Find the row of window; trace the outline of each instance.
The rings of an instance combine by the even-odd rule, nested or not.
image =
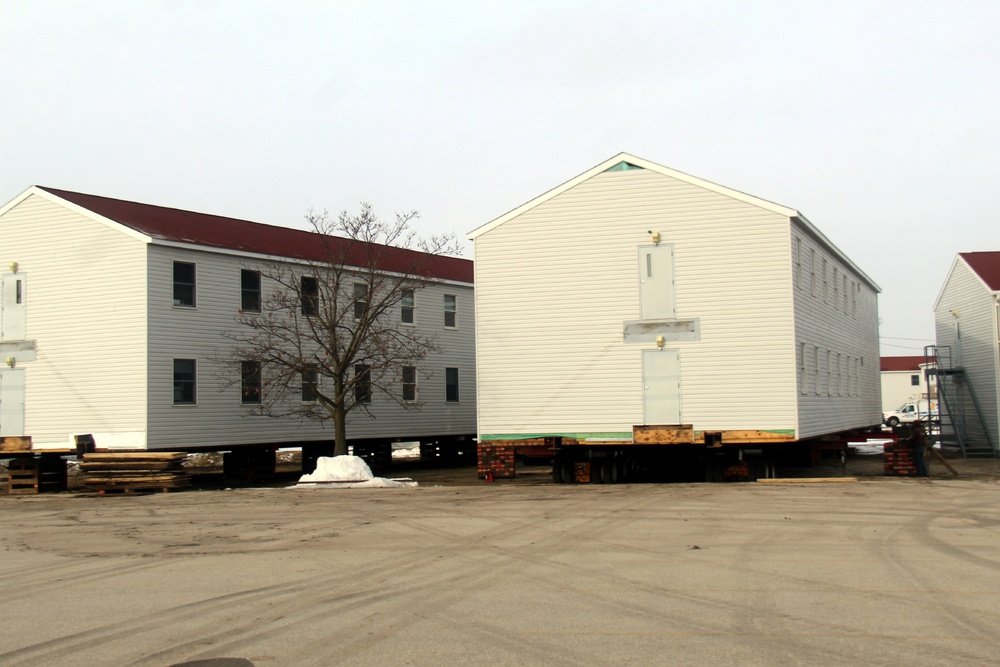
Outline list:
[[[175,261],[173,265],[173,305],[183,307],[196,307],[196,267],[194,263]],[[260,312],[262,307],[261,274],[257,271],[241,269],[241,311],[246,312]],[[320,301],[319,294],[319,281],[314,277],[303,275],[300,279],[300,313],[307,316],[314,316],[318,314]],[[367,284],[358,282],[353,284],[354,314],[356,319],[362,319],[368,306],[369,297]],[[400,321],[404,324],[416,324],[414,291],[407,290],[402,293],[400,304]],[[457,328],[458,323],[457,299],[455,295],[444,294],[443,300],[444,328]]]
[[[808,259],[809,280],[808,285],[810,295],[817,298],[821,295],[824,303],[830,304],[832,295],[832,304],[835,310],[842,310],[845,314],[857,319],[857,295],[860,291],[860,283],[850,279],[847,273],[823,256],[818,264],[815,248],[810,248]],[[795,281],[798,289],[804,290],[802,240],[795,237]],[[819,278],[816,277],[819,270]]]
[[[173,404],[178,405],[192,405],[197,403],[197,361],[193,359],[173,359]],[[262,365],[255,361],[242,361],[241,366],[241,403],[248,405],[259,405],[263,398]],[[355,365],[355,400],[360,403],[370,403],[372,399],[369,365]],[[320,376],[317,370],[308,369],[301,374],[301,403],[317,403],[320,384]],[[402,368],[400,394],[403,402],[417,402],[418,391],[416,367],[407,366]],[[459,402],[459,368],[449,367],[445,369],[445,402]]]
[[[804,395],[809,394],[832,396],[860,396],[860,371],[864,365],[864,358],[852,356],[800,342],[798,352],[800,393]]]

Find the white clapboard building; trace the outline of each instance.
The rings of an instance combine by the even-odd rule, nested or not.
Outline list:
[[[0,209],[0,247],[3,295],[0,329],[0,435],[30,435],[36,449],[72,447],[75,434],[92,434],[98,448],[151,450],[213,448],[236,445],[298,443],[331,440],[332,430],[315,422],[253,414],[252,398],[238,385],[225,387],[222,360],[232,344],[221,333],[232,328],[249,292],[269,290],[259,271],[271,261],[298,262],[323,261],[316,233],[42,187],[31,187]],[[426,358],[407,390],[424,405],[419,412],[411,412],[390,401],[370,405],[375,418],[353,413],[348,426],[348,440],[382,438],[414,440],[474,433],[474,339],[472,262],[458,258],[434,257],[431,263],[435,283],[416,293],[407,313],[408,324],[435,338],[441,351]]]
[[[481,441],[555,437],[603,440],[632,437],[635,425],[691,425],[695,432],[739,433],[776,441],[811,438],[880,424],[877,285],[800,212],[622,152],[469,233],[475,247],[477,342],[478,430]]]
[[[956,444],[968,455],[995,456],[1000,452],[1000,251],[962,252],[955,257],[934,306],[938,362],[934,372],[938,372],[939,396],[944,419],[944,445]],[[955,435],[955,443],[948,443],[948,435]]]

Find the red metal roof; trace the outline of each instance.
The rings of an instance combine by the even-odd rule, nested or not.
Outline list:
[[[976,272],[992,291],[1000,291],[1000,252],[994,251],[988,251],[986,252],[979,252],[959,253],[960,257]]]
[[[925,358],[922,354],[918,356],[884,356],[880,358],[880,371],[919,371],[919,365],[925,363]]]
[[[329,240],[342,247],[350,241],[340,237],[327,237],[311,232],[206,214],[60,190],[47,187],[39,187],[45,191],[97,214],[155,239],[272,256],[321,262],[330,255],[323,245]],[[426,270],[430,278],[473,283],[473,261],[465,259],[431,254]],[[384,258],[382,270],[411,273],[416,260],[427,254],[416,251],[391,248]],[[348,265],[364,266],[364,245],[359,243],[356,252],[348,253]]]

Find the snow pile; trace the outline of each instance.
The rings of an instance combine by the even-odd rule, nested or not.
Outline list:
[[[366,462],[359,456],[318,457],[316,469],[313,473],[304,475],[299,479],[300,483],[307,482],[356,482],[372,480],[374,476]]]
[[[374,476],[366,462],[360,457],[348,455],[347,456],[325,457],[318,457],[316,469],[313,473],[302,475],[297,486],[315,487],[358,488],[393,488],[418,486],[416,482],[408,479],[394,479],[378,478]]]

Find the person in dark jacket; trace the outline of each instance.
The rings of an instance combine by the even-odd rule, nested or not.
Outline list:
[[[912,454],[918,476],[923,477],[928,477],[928,469],[926,464],[925,455],[927,444],[926,432],[923,423],[918,420],[912,424],[909,437],[906,439],[912,448]]]

